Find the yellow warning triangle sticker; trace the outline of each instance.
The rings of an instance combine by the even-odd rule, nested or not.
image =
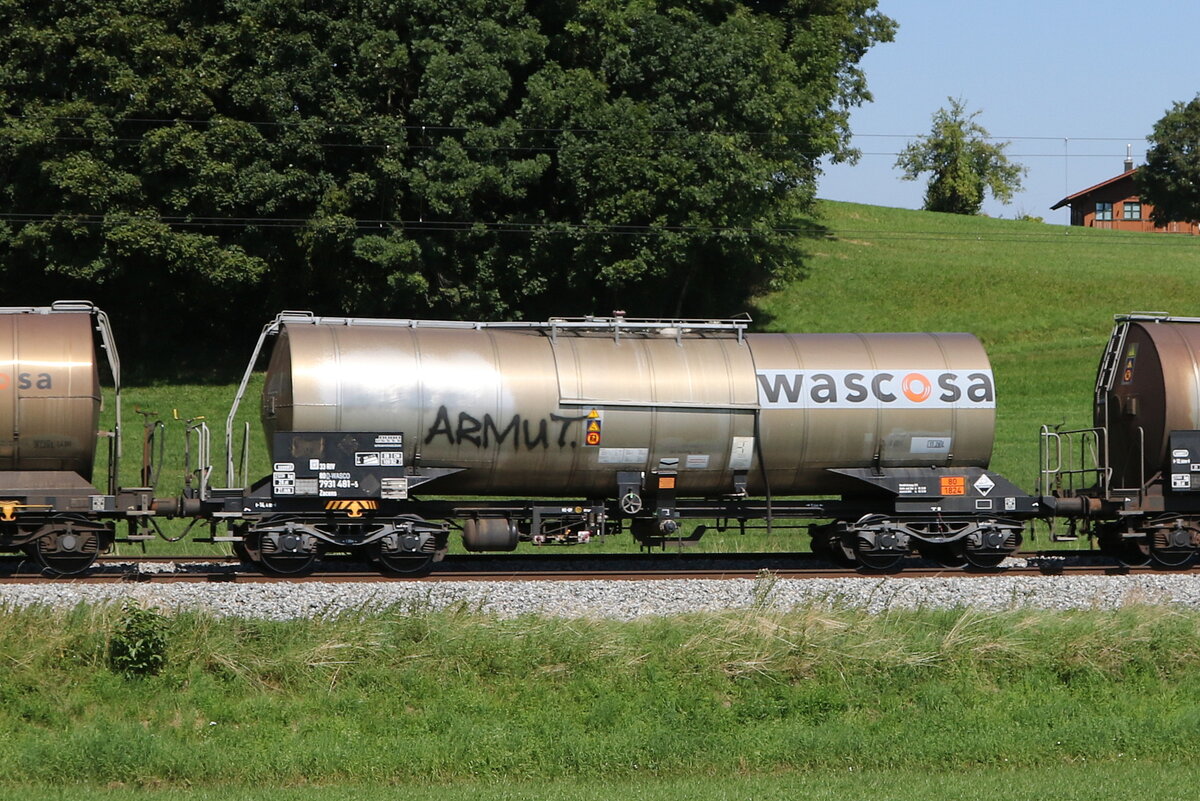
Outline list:
[[[588,428],[588,432],[600,432],[600,425],[598,421],[594,420],[589,423]]]
[[[590,419],[597,419],[601,416],[597,409],[592,409],[587,416],[589,420]]]

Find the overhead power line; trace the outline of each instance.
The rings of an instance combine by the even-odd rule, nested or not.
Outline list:
[[[539,145],[482,145],[468,144],[458,141],[459,148],[469,153],[555,153],[565,150],[583,148],[595,151],[630,152],[663,151],[677,153],[697,153],[702,151],[695,146],[660,143],[613,144],[609,143],[574,143],[568,146],[555,144]],[[385,153],[411,151],[433,152],[439,150],[439,144],[418,142],[390,143],[351,143],[314,141],[302,143],[306,147],[333,150],[367,150]],[[145,143],[145,138],[118,137],[99,139],[93,137],[56,136],[47,138],[43,141],[86,143],[102,147],[119,146],[139,146]],[[1010,158],[1094,159],[1112,159],[1116,153],[1058,153],[1010,153],[1005,155]],[[754,147],[754,152],[764,155],[781,156],[818,156],[800,147],[771,147]],[[859,156],[898,158],[901,151],[858,151]],[[1130,154],[1136,158],[1144,159],[1145,152]]]
[[[396,219],[352,219],[344,223],[361,231],[376,231],[388,228],[430,232],[553,233],[595,235],[601,234],[655,236],[682,234],[710,236],[730,233],[747,234],[775,233],[782,234],[804,234],[812,232],[812,227],[803,225],[766,227],[744,226],[658,225],[598,224],[549,221],[530,223],[508,221]],[[162,223],[177,227],[206,228],[273,228],[294,229],[307,228],[322,222],[341,224],[340,220],[331,219],[169,216],[141,216],[130,214],[105,215],[99,214],[74,214],[24,213],[0,213],[0,220],[23,224],[58,221],[63,223],[96,226],[132,225],[140,223]]]
[[[966,232],[924,231],[882,232],[871,229],[839,229],[825,232],[817,225],[774,226],[770,227],[674,225],[663,226],[608,224],[545,221],[529,223],[508,221],[456,220],[352,219],[347,224],[363,232],[385,229],[402,229],[406,234],[479,232],[518,235],[546,234],[579,235],[656,236],[674,234],[704,236],[765,233],[802,235],[832,241],[851,238],[857,241],[965,242],[1046,244],[1050,242],[1080,246],[1099,243],[1101,239],[1081,235],[1070,228],[1046,225],[1026,231]],[[53,221],[92,226],[109,226],[156,222],[183,228],[299,229],[311,226],[314,221],[302,218],[153,216],[83,214],[70,216],[39,213],[0,213],[0,220],[20,225]],[[1196,239],[1189,236],[1104,236],[1103,247],[1134,245],[1141,247],[1200,247]]]
[[[381,115],[370,118],[367,122],[337,122],[315,117],[302,118],[295,120],[243,120],[229,117],[195,118],[128,117],[117,115],[97,114],[86,116],[58,115],[43,117],[31,115],[20,115],[9,119],[38,122],[47,121],[84,122],[101,120],[117,124],[175,125],[180,124],[203,126],[226,125],[249,125],[255,127],[295,128],[300,127],[321,127],[329,131],[361,131],[400,130],[435,135],[449,133],[474,133],[495,132],[509,134],[614,134],[630,130],[622,127],[555,126],[463,125],[426,124],[417,122],[397,123],[395,118]],[[813,133],[804,131],[713,128],[651,128],[635,130],[640,134],[668,136],[702,135],[807,138],[828,138],[829,133]],[[1010,136],[988,135],[979,138],[993,141],[1112,142],[1127,143],[1146,140],[1143,134],[1114,136],[1014,135]],[[929,136],[927,132],[909,133],[850,133],[852,139],[915,139]]]

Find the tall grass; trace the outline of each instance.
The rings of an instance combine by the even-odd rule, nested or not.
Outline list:
[[[844,766],[864,770],[923,770],[1001,765],[1032,767],[1133,758],[1170,761],[1200,745],[1200,715],[1188,701],[1200,687],[1200,615],[1156,606],[1115,612],[893,612],[878,616],[816,607],[787,612],[761,609],[629,622],[485,617],[464,608],[440,613],[414,608],[286,622],[220,620],[194,612],[170,617],[166,663],[158,675],[135,678],[112,672],[105,654],[122,615],[120,608],[82,607],[69,611],[12,609],[0,616],[0,734],[7,756],[0,763],[0,786],[119,783],[139,786],[229,783],[271,785],[659,776],[731,776]]]
[[[609,801],[615,797],[635,801],[794,801],[841,801],[863,799],[875,801],[921,801],[974,798],[992,801],[1026,801],[1032,798],[1052,798],[1056,801],[1091,801],[1107,797],[1152,801],[1192,801],[1195,797],[1194,771],[1189,764],[1149,762],[1133,758],[1112,763],[1083,762],[1049,767],[999,767],[949,772],[904,769],[886,770],[858,770],[848,765],[821,771],[782,771],[767,775],[664,777],[640,777],[633,779],[599,778],[593,781],[561,780],[485,780],[444,784],[412,784],[263,787],[230,786],[145,789],[125,787],[87,788],[88,798],[105,801],[327,801],[472,801],[483,798],[501,801]],[[21,788],[21,801],[76,801],[80,788],[25,788]]]

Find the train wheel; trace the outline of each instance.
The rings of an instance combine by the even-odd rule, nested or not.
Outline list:
[[[983,569],[994,569],[999,567],[1002,563],[1004,559],[1008,557],[1009,553],[998,553],[979,551],[968,548],[963,550],[963,561],[973,567]]]
[[[1103,551],[1109,554],[1123,565],[1130,567],[1138,567],[1148,565],[1151,561],[1150,547],[1148,541],[1143,539],[1124,539],[1111,548],[1101,547]]]
[[[854,555],[859,565],[871,571],[888,572],[898,569],[902,560],[908,555],[904,552],[883,551],[875,550],[856,550]]]
[[[809,525],[809,531],[811,539],[810,544],[811,550],[813,554],[823,559],[830,560],[834,559],[830,534],[827,530],[830,527],[822,525]]]
[[[234,542],[231,543],[233,555],[237,557],[241,561],[245,563],[252,563],[256,561],[252,556],[243,542]]]
[[[1156,566],[1162,568],[1177,569],[1181,569],[1189,566],[1196,556],[1195,552],[1184,552],[1174,551],[1158,552],[1151,549],[1151,562]]]
[[[98,557],[101,549],[101,539],[99,531],[69,527],[53,530],[33,542],[32,547],[34,557],[44,569],[52,573],[62,575],[73,575],[83,572],[93,564]]]
[[[1200,538],[1200,531],[1182,521],[1176,521],[1173,526],[1163,526],[1150,531],[1148,538],[1148,543],[1150,558],[1157,566],[1169,568],[1182,568],[1187,566],[1195,559],[1197,552],[1197,542]]]
[[[985,525],[975,532],[965,537],[957,543],[955,549],[970,566],[982,569],[995,569],[1019,547],[1023,538],[1019,531],[992,525]]]
[[[843,544],[846,538],[847,524],[840,522],[818,525],[810,525],[809,530],[811,538],[811,548],[814,554],[821,558],[827,559],[837,565],[848,568],[855,567],[858,563],[853,548]]]
[[[1138,567],[1148,565],[1151,560],[1149,540],[1145,537],[1130,538],[1122,536],[1122,530],[1114,526],[1109,525],[1097,529],[1098,541],[1101,552],[1128,567]]]
[[[370,560],[386,575],[409,577],[420,577],[428,575],[433,570],[434,560],[434,554],[406,554],[386,553],[375,542],[365,547]]]
[[[257,563],[264,573],[282,576],[301,576],[310,574],[318,562],[320,553],[313,538],[291,533],[268,535],[253,532],[247,539],[245,549],[252,553],[257,552],[258,558]]]
[[[908,535],[887,526],[887,521],[881,516],[874,516],[868,521],[871,527],[848,528],[842,539],[843,546],[852,549],[855,560],[863,567],[873,571],[889,571],[898,569],[902,561],[911,551],[910,540]],[[865,519],[858,522],[863,523]]]
[[[232,554],[245,564],[253,564],[258,561],[258,554],[251,552],[247,545],[247,541],[249,537],[245,527],[240,527],[230,532],[236,535],[242,537],[242,541],[236,541],[231,543]]]
[[[302,576],[310,574],[316,566],[318,555],[314,552],[292,554],[261,553],[258,563],[264,573],[281,576]]]

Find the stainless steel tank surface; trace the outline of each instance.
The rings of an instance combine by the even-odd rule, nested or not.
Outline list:
[[[1097,401],[1095,425],[1103,426],[1107,414],[1109,455],[1114,472],[1112,487],[1136,487],[1162,469],[1165,462],[1171,432],[1200,429],[1200,320],[1163,318],[1130,320],[1109,390]]]
[[[528,496],[609,496],[615,491],[617,471],[678,470],[677,491],[683,495],[718,495],[734,491],[734,473],[745,473],[749,491],[800,494],[830,491],[838,479],[827,468],[886,466],[987,466],[994,438],[995,388],[989,361],[978,339],[968,334],[749,334],[734,329],[696,330],[665,324],[624,331],[618,326],[558,330],[551,324],[521,328],[482,324],[476,326],[325,324],[316,319],[281,326],[268,367],[261,411],[268,438],[276,431],[360,431],[403,432],[405,464],[465,468],[436,483],[438,493],[517,494]]]
[[[0,310],[0,471],[71,471],[91,480],[101,396],[92,327],[92,315],[89,311],[61,312],[33,308]]]

